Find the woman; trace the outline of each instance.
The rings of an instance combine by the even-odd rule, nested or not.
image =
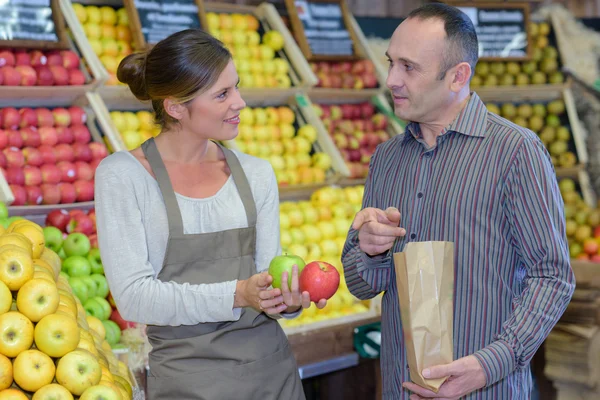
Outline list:
[[[237,136],[240,110],[246,107],[237,90],[238,78],[230,53],[220,42],[201,30],[187,30],[175,34],[158,43],[146,54],[132,54],[121,62],[117,75],[139,100],[151,100],[157,122],[162,127],[161,134],[131,152],[118,152],[106,158],[96,171],[96,209],[100,248],[106,274],[118,308],[125,319],[147,324],[151,347],[148,385],[149,399],[305,399],[297,368],[286,337],[276,320],[281,315],[294,317],[302,307],[310,307],[309,293],[299,293],[297,268],[293,270],[291,288],[269,289],[272,278],[265,272],[271,259],[279,253],[278,189],[273,170],[266,161],[226,149],[212,141],[231,140]],[[326,302],[322,299],[317,306],[322,309]]]

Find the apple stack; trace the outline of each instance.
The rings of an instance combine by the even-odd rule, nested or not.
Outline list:
[[[303,125],[296,130],[296,115],[290,107],[281,106],[279,107],[253,108],[246,108],[241,111],[240,118],[239,133],[235,140],[235,146],[242,152],[268,160],[275,171],[280,186],[303,184],[320,183],[325,181],[327,172],[331,166],[331,157],[326,153],[314,151],[313,146],[317,138],[317,131],[312,125]]]
[[[348,61],[340,62],[310,62],[311,68],[318,78],[317,87],[327,88],[362,89],[376,88],[379,86],[375,72],[375,67],[372,61],[368,59],[364,59],[353,62]]]
[[[30,221],[18,218],[0,236],[0,331],[4,333],[0,338],[0,398],[21,399],[47,399],[51,398],[70,399],[77,395],[81,399],[97,399],[100,392],[108,399],[132,399],[132,389],[127,367],[115,357],[108,342],[104,338],[104,326],[93,317],[86,317],[86,312],[78,298],[74,296],[67,279],[60,275],[61,263],[59,256],[52,250],[46,247],[42,227]]]
[[[0,109],[0,168],[15,197],[13,205],[66,204],[93,200],[94,194],[93,179],[96,167],[109,152],[103,143],[93,142],[89,129],[85,124],[87,116],[82,108],[73,106],[69,108],[39,108],[35,109],[27,108],[16,109],[11,107]]]
[[[110,114],[111,119],[122,138],[127,149],[130,150],[137,148],[144,142],[150,138],[160,134],[160,129],[154,122],[154,115],[149,111],[145,110],[141,110],[136,112],[126,111],[111,111]]]
[[[341,276],[339,289],[335,295],[328,300],[328,305],[322,310],[318,310],[314,307],[304,310],[298,319],[282,321],[285,327],[291,327],[368,311],[367,303],[360,302],[353,297],[348,290],[343,275],[343,268],[341,262],[341,255],[346,238],[354,216],[361,208],[364,186],[342,188],[326,187],[318,190],[313,193],[310,201],[290,202],[283,202],[280,206],[280,218],[281,242],[283,253],[293,254],[300,257],[307,262],[318,260],[331,264],[337,269]]]
[[[569,123],[565,109],[565,104],[562,98],[545,103],[531,103],[525,102],[517,104],[513,103],[505,103],[500,105],[493,103],[486,103],[488,110],[505,118],[536,133],[550,153],[554,167],[559,167],[566,168],[575,166],[578,160],[574,150],[572,135],[567,124]]]
[[[390,138],[390,134],[386,131],[388,123],[386,116],[376,111],[374,106],[370,101],[357,104],[340,104],[330,105],[322,104],[313,106],[343,157],[350,171],[350,178],[363,178],[367,176],[370,159],[375,150],[376,146]]]
[[[87,6],[77,3],[73,3],[73,8],[77,17],[83,28],[91,47],[109,73],[110,77],[105,85],[116,85],[120,83],[116,77],[116,71],[121,60],[132,52],[132,40],[127,13],[125,8],[116,9],[112,7],[106,6],[99,7],[93,5]]]
[[[235,14],[209,12],[206,16],[209,32],[224,43],[231,51],[240,79],[240,88],[289,88],[292,84],[289,75],[290,66],[287,60],[277,56],[277,52],[282,50],[285,44],[283,36],[277,31],[268,31],[261,37],[259,31],[260,23],[256,17],[250,14]]]
[[[35,50],[29,51],[22,49],[9,50],[0,50],[0,85],[9,86],[51,86],[84,85],[86,82],[86,78],[80,67],[80,60],[78,56],[75,52],[69,50],[55,51],[45,51]]]

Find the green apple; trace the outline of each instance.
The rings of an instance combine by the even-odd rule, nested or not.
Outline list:
[[[82,280],[88,287],[88,298],[96,297],[97,293],[97,285],[95,281],[89,275],[87,276],[81,276]]]
[[[112,313],[112,308],[109,303],[106,299],[98,296],[94,297],[94,298],[97,302],[99,304],[102,306],[104,314],[104,318],[101,320],[105,320],[109,319]]]
[[[90,277],[95,281],[96,285],[96,296],[100,297],[104,299],[108,296],[109,292],[109,289],[107,281],[105,276],[103,275],[94,273]]]
[[[106,336],[105,338],[108,343],[112,346],[119,342],[121,337],[121,332],[120,328],[117,323],[111,320],[103,320],[102,323],[104,326],[106,332]]]
[[[87,256],[87,258],[91,266],[91,270],[93,274],[103,274],[104,272],[100,251],[98,248],[92,248],[89,252]]]
[[[59,274],[59,276],[62,276],[68,280],[66,281],[68,281],[70,277],[66,272],[62,271],[60,271]]]
[[[63,248],[67,257],[74,256],[87,256],[90,250],[91,246],[89,238],[83,233],[76,232],[69,234],[63,243]]]
[[[8,208],[4,202],[0,202],[0,218],[8,219]]]
[[[8,218],[0,218],[0,225],[1,225],[6,229],[7,229],[9,225]]]
[[[270,263],[268,272],[273,278],[272,286],[275,288],[281,288],[282,280],[282,276],[283,272],[288,272],[288,288],[291,288],[292,276],[292,269],[293,265],[298,265],[298,277],[306,264],[304,260],[300,257],[295,255],[284,254],[279,256],[274,257]]]
[[[77,256],[69,256],[63,261],[62,268],[68,275],[72,277],[89,276],[91,272],[91,267],[89,262],[86,257],[75,255]]]
[[[120,349],[125,349],[129,348],[124,344],[122,343],[117,343],[113,345],[111,345],[111,347],[113,350]]]
[[[83,302],[83,306],[85,310],[87,315],[93,316],[101,320],[104,320],[105,312],[105,311],[102,305],[98,302],[96,298],[95,297],[93,298],[88,298],[84,304]]]
[[[51,226],[47,226],[43,228],[43,232],[46,246],[55,252],[58,253],[62,247],[63,243],[63,236],[62,232],[58,228]]]
[[[8,223],[7,227],[13,222],[17,220],[20,220],[24,219],[23,217],[19,216],[13,216],[8,218],[7,219],[7,223]]]
[[[89,297],[88,290],[88,286],[85,282],[82,277],[72,277],[69,279],[69,283],[75,296],[78,297],[82,304],[85,304]]]
[[[65,253],[64,246],[64,241],[63,244],[63,248],[62,246],[59,252],[58,251],[58,256],[59,256],[61,260],[65,260],[67,257]]]

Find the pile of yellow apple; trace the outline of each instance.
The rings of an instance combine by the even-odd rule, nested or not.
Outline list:
[[[109,85],[116,85],[120,83],[116,77],[116,71],[121,60],[132,52],[132,40],[127,13],[125,8],[115,9],[109,6],[98,7],[93,5],[87,6],[77,3],[73,3],[73,8],[78,19],[82,25],[91,47],[109,73],[110,77],[106,84]]]
[[[138,147],[149,138],[156,136],[160,133],[160,127],[154,123],[154,116],[152,112],[144,110],[141,110],[136,112],[126,111],[111,111],[110,114],[111,119],[122,138],[127,149],[130,150],[134,149]]]
[[[314,306],[304,310],[298,318],[290,320],[279,320],[286,327],[292,327],[345,316],[368,311],[368,302],[362,302],[355,298],[348,290],[344,277],[341,256],[346,237],[355,215],[361,208],[364,186],[345,187],[347,188],[327,187],[315,191],[312,195],[310,201],[290,202],[283,202],[280,206],[280,217],[281,245],[284,253],[297,255],[307,262],[318,260],[326,262],[334,266],[340,274],[340,287],[334,296],[328,300],[328,304],[323,310],[319,310]]]
[[[296,130],[294,123],[296,118],[294,111],[285,105],[278,107],[254,108],[245,108],[240,113],[239,133],[235,140],[235,145],[241,152],[268,160],[273,167],[279,186],[316,183],[325,182],[327,170],[331,167],[331,159],[328,154],[321,152],[313,152],[313,145],[317,138],[317,130],[311,125],[303,125]]]
[[[254,15],[233,13],[235,14],[209,12],[206,16],[209,32],[224,43],[230,50],[240,78],[240,87],[249,88],[289,88],[291,84],[288,61],[277,56],[277,52],[284,48],[284,39],[281,33],[273,30],[267,32],[261,37],[259,33],[260,23]]]
[[[45,246],[44,235],[41,226],[24,219],[13,220],[5,231],[1,227],[0,243],[0,399],[72,399],[76,396],[83,400],[100,399],[132,399],[132,388],[127,366],[116,358],[104,336],[105,332],[102,323],[96,318],[88,316],[78,298],[74,296],[66,278],[60,274],[61,260],[55,252]]]

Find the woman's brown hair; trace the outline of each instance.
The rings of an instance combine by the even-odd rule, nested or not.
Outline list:
[[[180,103],[188,102],[214,85],[231,58],[231,53],[224,47],[223,43],[204,31],[197,29],[189,29],[172,34],[159,42],[148,51],[130,54],[121,61],[117,71],[117,78],[122,82],[128,85],[133,94],[141,101],[151,100],[155,115],[155,122],[164,128],[177,121],[167,114],[164,108],[164,100],[170,98]]]

